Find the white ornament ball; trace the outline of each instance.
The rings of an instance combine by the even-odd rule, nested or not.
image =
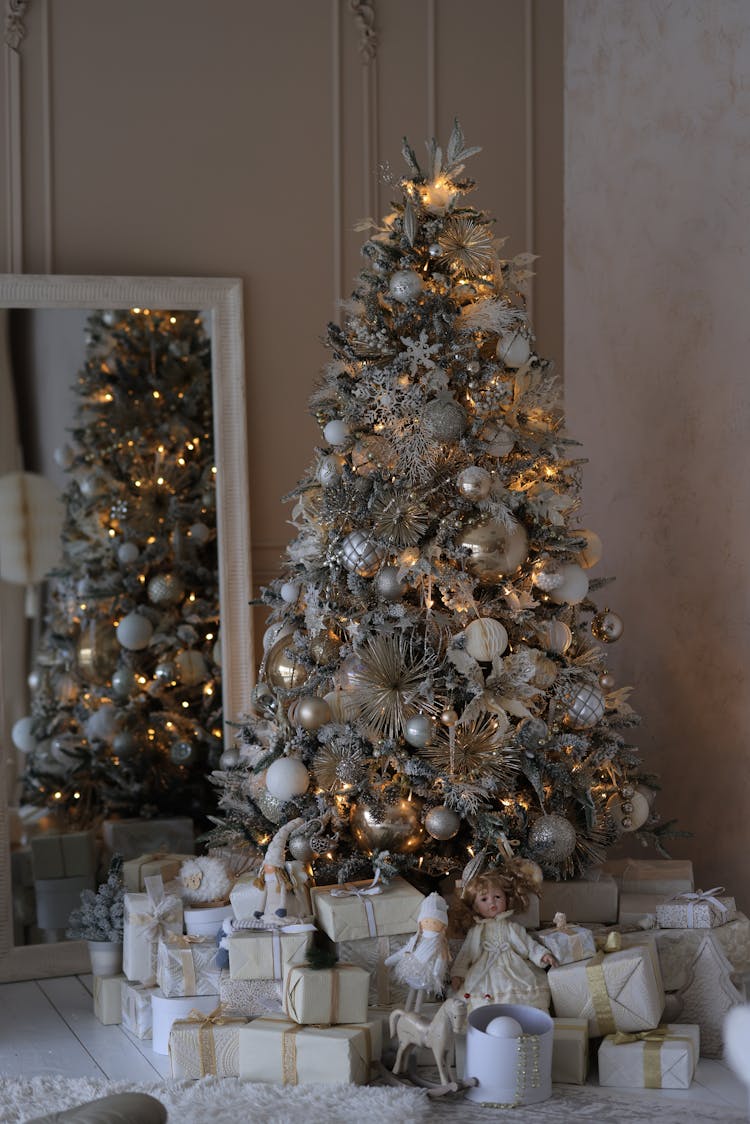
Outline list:
[[[110,741],[115,735],[117,728],[117,710],[110,704],[104,704],[91,714],[85,723],[86,736],[90,740]]]
[[[508,368],[515,369],[522,367],[529,360],[531,353],[531,346],[528,337],[519,329],[502,334],[498,342],[496,351],[498,359]]]
[[[310,775],[302,762],[294,758],[282,757],[272,763],[269,767],[266,774],[266,789],[276,799],[286,802],[303,793],[307,790],[310,779]]]
[[[624,799],[620,794],[614,794],[607,802],[607,811],[623,832],[632,832],[637,830],[645,824],[649,817],[651,809],[647,797],[636,790],[628,799]]]
[[[211,533],[210,528],[203,523],[198,522],[193,524],[189,527],[189,537],[198,544],[203,545],[209,540]]]
[[[120,544],[117,551],[117,556],[119,561],[124,564],[132,564],[138,559],[140,552],[139,548],[135,543],[128,541]]]
[[[41,677],[39,673],[36,669],[33,669],[27,677],[27,684],[32,691],[36,691],[41,683]]]
[[[501,623],[491,618],[481,618],[471,622],[464,630],[464,648],[478,662],[491,662],[495,656],[502,655],[508,645],[508,633]]]
[[[221,755],[219,762],[220,768],[225,770],[226,769],[234,768],[240,764],[240,755],[239,750],[235,747],[228,747]]]
[[[136,651],[147,648],[153,634],[153,626],[148,618],[137,612],[131,612],[122,618],[116,629],[117,639],[121,646],[129,650]]]
[[[411,745],[417,748],[422,748],[428,746],[432,740],[434,733],[434,724],[432,719],[425,715],[418,714],[410,717],[406,721],[404,727],[404,738]]]
[[[64,470],[68,470],[72,465],[74,458],[74,453],[70,445],[64,444],[54,450],[53,458],[58,467]]]
[[[24,716],[16,721],[12,727],[11,736],[14,745],[20,752],[29,753],[35,749],[37,743],[32,731],[32,716]]]
[[[330,445],[337,446],[343,446],[348,444],[351,433],[349,425],[344,421],[340,419],[333,419],[326,424],[323,431],[325,439]]]
[[[461,495],[474,502],[484,500],[489,496],[492,484],[492,478],[490,472],[479,466],[470,466],[461,471],[457,480],[457,486]]]
[[[390,279],[389,290],[392,297],[399,302],[405,303],[419,295],[423,287],[423,283],[418,274],[410,270],[402,270],[394,273]]]
[[[577,604],[584,600],[588,592],[589,580],[584,570],[576,563],[565,563],[560,567],[561,582],[549,594],[550,600],[557,604]]]
[[[342,473],[345,461],[343,457],[338,454],[330,454],[321,458],[317,468],[317,478],[319,482],[325,489],[335,485]]]
[[[561,621],[551,620],[539,624],[536,628],[536,634],[541,645],[549,652],[553,652],[557,654],[564,654],[572,643],[572,632],[568,625]]]
[[[212,659],[214,664],[218,667],[222,667],[222,652],[221,639],[217,639],[212,648]]]
[[[191,650],[185,650],[177,653],[175,659],[181,683],[186,686],[193,686],[203,681],[207,675],[207,666],[202,653]]]
[[[593,567],[601,560],[603,552],[603,545],[599,536],[593,531],[585,529],[577,529],[574,533],[577,537],[586,540],[586,546],[577,554],[577,561],[583,568],[588,569]]]
[[[509,1016],[498,1016],[490,1021],[485,1029],[485,1033],[493,1037],[510,1039],[511,1038],[519,1038],[523,1033],[523,1029],[520,1023],[515,1019]]]
[[[300,584],[295,582],[284,582],[280,589],[280,595],[283,601],[288,604],[293,604],[298,600],[301,590]]]

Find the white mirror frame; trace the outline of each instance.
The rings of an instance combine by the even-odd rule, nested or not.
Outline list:
[[[242,290],[242,281],[230,278],[187,278],[0,274],[0,308],[43,308],[99,310],[139,307],[200,311],[211,315],[212,385],[217,483],[217,519],[222,661],[222,695],[226,745],[233,744],[233,736],[226,722],[235,721],[249,710],[254,677],[251,597],[252,593]],[[11,747],[0,745],[0,982],[74,974],[90,971],[87,947],[83,940],[14,947],[9,832],[5,758]],[[2,676],[3,651],[0,647],[0,708],[4,707]]]

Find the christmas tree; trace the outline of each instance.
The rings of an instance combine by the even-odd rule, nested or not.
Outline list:
[[[65,510],[61,564],[50,577],[45,623],[32,674],[32,710],[14,732],[19,747],[29,752],[24,778],[26,800],[64,810],[67,820],[83,827],[102,813],[142,816],[171,813],[202,817],[215,801],[205,775],[220,753],[222,727],[218,637],[219,605],[216,544],[210,341],[197,313],[135,309],[93,313],[88,320],[85,363],[75,385],[75,417],[70,443],[56,454],[71,477],[64,493]]]
[[[332,357],[310,402],[325,441],[292,497],[296,537],[288,548],[284,572],[262,592],[271,613],[254,706],[214,778],[221,795],[216,841],[242,838],[262,846],[279,824],[301,815],[306,825],[289,839],[294,857],[310,861],[320,883],[406,871],[438,877],[479,855],[493,863],[513,854],[532,860],[550,877],[572,877],[597,861],[621,833],[655,826],[637,752],[625,735],[638,720],[607,667],[607,645],[623,631],[620,617],[590,599],[598,584],[588,573],[602,553],[599,538],[577,521],[583,459],[565,431],[553,366],[537,354],[521,291],[532,259],[528,254],[504,261],[489,215],[469,206],[464,161],[479,150],[466,147],[457,122],[445,152],[431,141],[424,171],[406,140],[403,150],[409,171],[393,209],[363,245],[365,265],[341,326],[329,325],[326,338]]]

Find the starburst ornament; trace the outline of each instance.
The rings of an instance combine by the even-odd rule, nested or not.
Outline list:
[[[425,533],[429,524],[429,513],[426,507],[407,493],[387,492],[372,502],[373,530],[379,539],[399,548],[415,545]]]
[[[519,767],[517,749],[504,743],[505,727],[492,715],[483,715],[466,725],[458,724],[446,730],[438,730],[435,743],[424,748],[420,753],[431,760],[436,767],[471,781],[481,777],[491,778],[495,784],[505,788],[513,785],[515,775]]]
[[[434,662],[434,657],[402,635],[396,636],[385,635],[369,641],[357,653],[359,663],[352,678],[353,688],[351,696],[359,712],[360,718],[377,736],[395,738],[400,734],[407,719],[417,712],[417,701],[427,684]]]
[[[480,223],[464,216],[454,216],[446,221],[439,239],[442,259],[458,272],[473,277],[487,273],[492,267],[493,259],[491,234],[486,224]]]

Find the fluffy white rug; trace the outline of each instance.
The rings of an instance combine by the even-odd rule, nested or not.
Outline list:
[[[115,1092],[132,1091],[149,1092],[167,1106],[170,1124],[287,1124],[349,1124],[358,1121],[362,1124],[490,1124],[506,1114],[494,1108],[482,1108],[462,1100],[429,1100],[417,1089],[375,1086],[359,1087],[349,1085],[285,1087],[244,1083],[231,1079],[207,1078],[197,1082],[180,1080],[142,1085],[131,1083],[47,1076],[15,1079],[0,1079],[0,1123],[23,1124],[33,1118]],[[685,1099],[641,1094],[620,1095],[592,1087],[557,1087],[551,1100],[527,1109],[517,1108],[508,1113],[509,1124],[570,1124],[571,1119],[587,1124],[673,1124],[714,1124],[746,1124],[747,1117],[735,1109],[702,1104],[685,1093]]]

